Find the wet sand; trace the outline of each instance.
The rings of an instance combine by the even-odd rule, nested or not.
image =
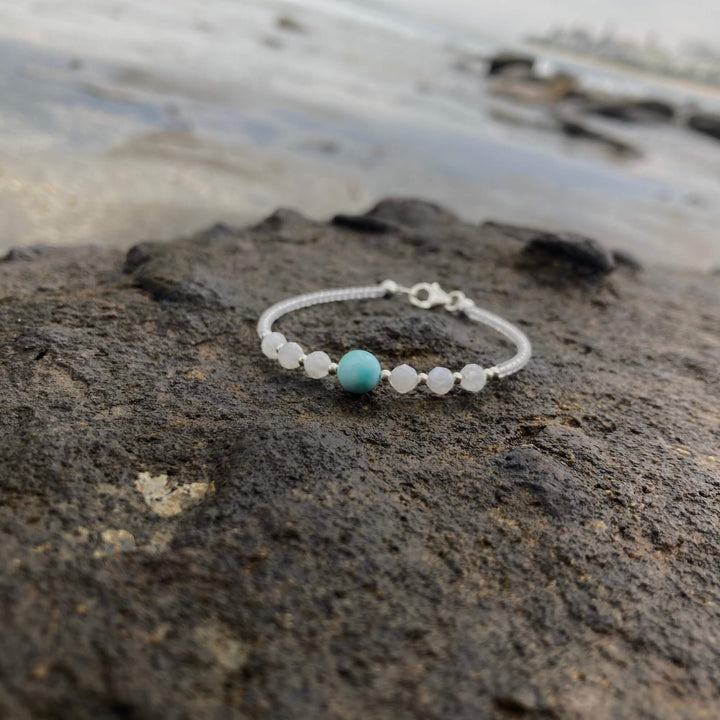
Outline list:
[[[489,219],[581,231],[656,263],[705,268],[720,265],[720,249],[715,230],[720,223],[720,143],[676,127],[620,127],[608,120],[613,133],[641,149],[640,159],[624,159],[545,129],[538,114],[489,96],[479,70],[458,70],[464,48],[288,3],[211,1],[200,13],[192,2],[158,3],[149,8],[134,0],[75,4],[71,13],[59,1],[45,4],[41,15],[0,0],[0,247],[39,243],[95,243],[127,246],[142,239],[175,237],[219,221],[238,224],[254,221],[278,206],[292,206],[314,217],[362,209],[383,195],[413,195],[440,201],[473,222]]]

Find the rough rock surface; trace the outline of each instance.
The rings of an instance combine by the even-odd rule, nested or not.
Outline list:
[[[381,203],[366,228],[316,223],[284,210],[253,229],[216,228],[185,241],[141,244],[125,256],[110,249],[47,249],[12,253],[0,267],[0,392],[0,716],[10,718],[344,718],[600,718],[710,718],[720,706],[720,371],[720,277],[614,265],[599,245],[565,235],[529,249],[535,231],[503,225],[469,226],[433,205],[401,200]],[[535,358],[524,372],[477,395],[396,395],[388,387],[361,397],[344,395],[332,379],[313,381],[261,357],[254,328],[258,314],[272,301],[310,289],[380,281],[388,276],[404,283],[434,279],[521,324],[534,342]],[[311,349],[375,349],[387,365],[407,361],[423,368],[503,359],[509,350],[492,334],[439,311],[420,311],[398,299],[312,308],[284,318],[279,328]]]

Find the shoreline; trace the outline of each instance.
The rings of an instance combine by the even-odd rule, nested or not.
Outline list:
[[[596,123],[640,150],[637,160],[622,160],[595,147],[562,136],[543,125],[544,109],[515,106],[488,93],[482,73],[457,70],[461,51],[422,40],[403,40],[404,55],[397,62],[397,40],[388,29],[373,35],[374,55],[363,53],[366,28],[319,13],[296,14],[301,31],[283,31],[277,24],[289,5],[278,2],[253,5],[247,29],[197,27],[182,7],[147,55],[123,54],[132,37],[115,39],[105,61],[93,55],[93,37],[67,53],[68,38],[80,32],[77,17],[42,46],[38,29],[34,40],[0,40],[6,95],[0,102],[0,153],[5,171],[0,177],[0,209],[8,220],[0,231],[0,248],[29,243],[108,243],[126,246],[148,238],[189,234],[218,221],[240,224],[256,220],[278,206],[291,206],[320,220],[334,208],[356,213],[385,195],[421,197],[442,203],[473,223],[491,220],[581,232],[654,263],[691,267],[720,266],[715,228],[720,224],[720,198],[713,159],[720,147],[715,141],[669,128],[641,128]],[[134,2],[123,2],[133,13],[131,28],[143,21],[148,10]],[[168,59],[178,47],[186,48],[183,62],[169,70]],[[204,67],[199,59],[209,40],[215,40],[213,56]]]
[[[542,55],[551,59],[555,57],[584,65],[592,69],[606,70],[624,75],[630,79],[649,81],[680,93],[688,92],[700,98],[719,104],[710,109],[720,109],[720,84],[712,84],[686,78],[664,74],[647,69],[637,68],[617,62],[533,42],[526,40],[519,44],[520,47]]]

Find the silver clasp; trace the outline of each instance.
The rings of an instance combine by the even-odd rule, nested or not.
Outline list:
[[[451,298],[447,292],[443,290],[437,282],[432,283],[422,282],[411,287],[408,293],[410,301],[414,306],[426,309],[440,305],[446,305],[451,302]]]
[[[464,293],[458,290],[447,292],[436,282],[432,283],[422,282],[415,285],[407,291],[409,296],[410,302],[415,306],[420,308],[427,309],[437,306],[442,306],[447,310],[451,312],[465,309],[470,306],[474,305],[473,301],[466,297]]]

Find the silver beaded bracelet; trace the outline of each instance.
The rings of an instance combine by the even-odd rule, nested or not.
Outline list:
[[[445,395],[457,384],[465,390],[474,393],[480,391],[489,379],[506,377],[521,370],[531,358],[531,345],[526,335],[517,327],[491,312],[479,308],[459,290],[446,292],[436,283],[419,283],[410,288],[404,287],[391,280],[386,280],[378,285],[324,290],[296,296],[274,304],[261,315],[257,327],[263,354],[272,359],[277,359],[283,368],[292,369],[303,366],[308,377],[318,379],[334,374],[343,388],[352,393],[365,393],[376,387],[381,380],[386,380],[399,393],[407,393],[425,383],[434,394]],[[335,364],[324,351],[315,351],[306,355],[302,347],[296,342],[288,342],[283,334],[272,331],[272,324],[281,317],[293,311],[319,304],[350,300],[375,299],[395,295],[406,295],[414,306],[426,309],[439,306],[452,313],[461,313],[471,320],[490,326],[516,346],[517,353],[507,361],[486,369],[475,363],[467,364],[457,373],[443,367],[436,367],[428,373],[418,372],[406,363],[391,370],[383,369],[375,356],[364,350],[353,350],[347,353]]]

